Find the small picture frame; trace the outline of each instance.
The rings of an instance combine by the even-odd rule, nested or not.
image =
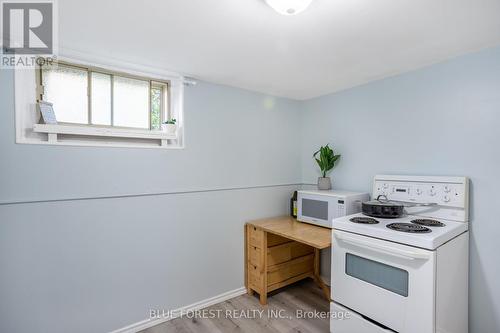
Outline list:
[[[53,104],[48,102],[47,102],[42,101],[38,102],[38,108],[40,112],[41,116],[40,119],[40,123],[45,124],[57,124],[57,121],[55,113],[53,109]]]

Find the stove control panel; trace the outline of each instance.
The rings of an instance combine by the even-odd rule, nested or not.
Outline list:
[[[374,199],[379,195],[385,195],[388,199],[420,203],[434,203],[451,206],[463,207],[465,196],[464,189],[462,186],[454,184],[409,184],[395,183],[381,182],[376,184]]]
[[[418,204],[433,204],[437,207],[433,210],[443,209],[446,213],[444,218],[451,217],[468,218],[468,179],[465,177],[456,177],[404,176],[376,176],[374,180],[373,189],[373,198],[375,199],[380,195],[387,197],[387,199],[392,200]],[[429,210],[429,206],[424,208]],[[423,206],[418,208],[422,210]]]

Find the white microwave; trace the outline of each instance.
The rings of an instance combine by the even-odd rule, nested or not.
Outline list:
[[[330,228],[332,228],[332,220],[339,217],[356,213],[361,212],[361,202],[369,200],[369,194],[365,193],[335,190],[331,191],[305,191],[298,191],[298,196],[297,200],[298,210],[297,217],[298,221],[304,222]]]

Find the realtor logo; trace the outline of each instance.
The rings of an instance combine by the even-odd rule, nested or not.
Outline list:
[[[31,2],[2,1],[2,42],[4,55],[50,55],[54,53],[54,5],[53,1]]]

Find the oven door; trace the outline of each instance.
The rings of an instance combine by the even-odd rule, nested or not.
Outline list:
[[[435,252],[342,231],[334,230],[333,234],[332,279],[332,295],[334,301],[363,315],[378,323],[398,332],[411,333],[433,333],[435,317],[434,295],[435,289]]]

